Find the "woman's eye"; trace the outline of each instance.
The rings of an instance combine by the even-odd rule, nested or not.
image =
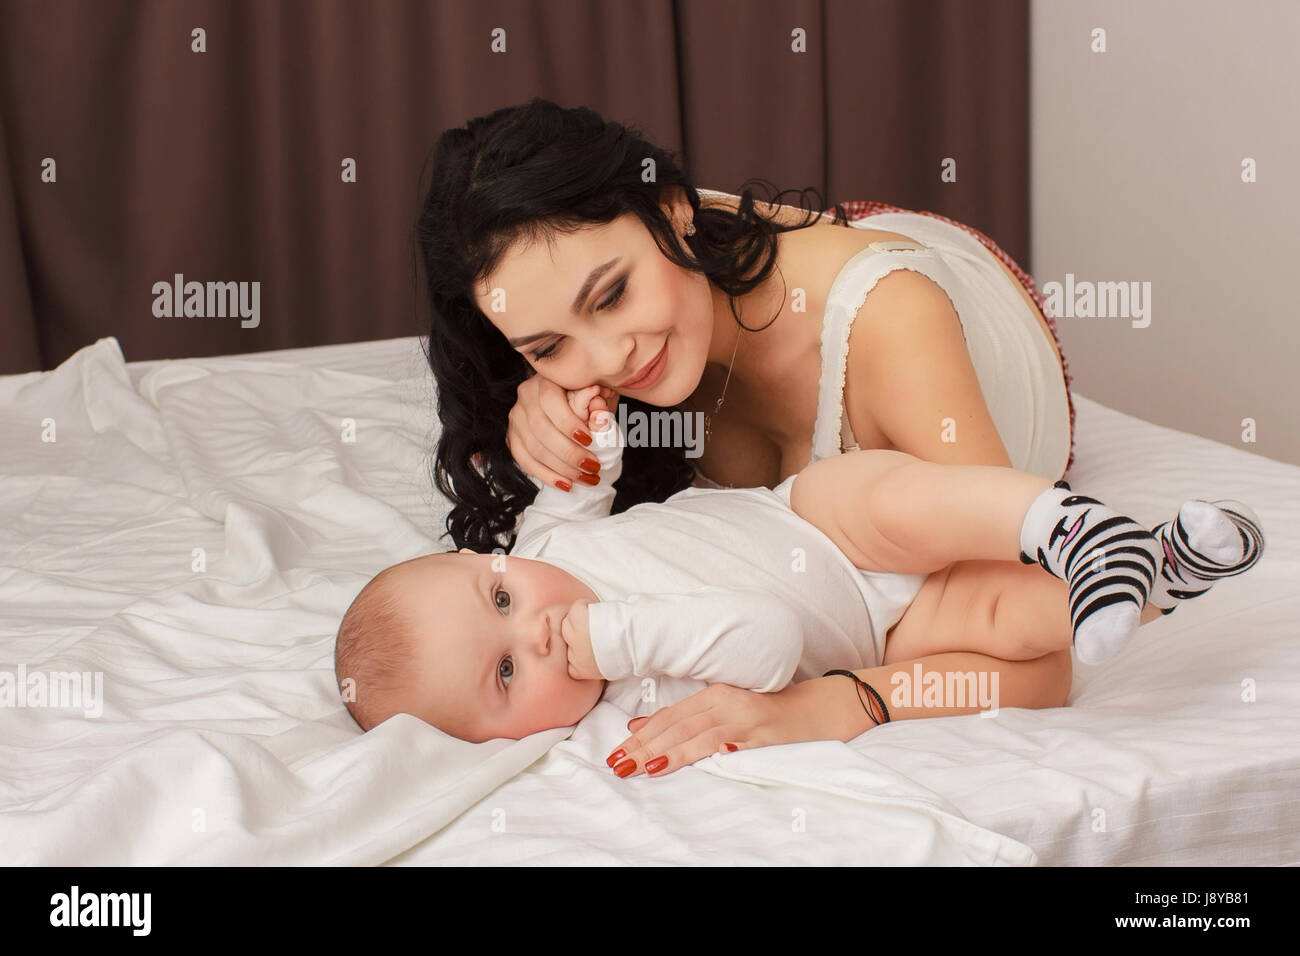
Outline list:
[[[509,680],[513,675],[513,662],[510,657],[506,657],[500,662],[498,670],[499,675],[502,679],[504,684],[508,687]]]
[[[597,307],[596,311],[603,311],[614,307],[622,300],[626,292],[629,283],[624,279],[619,282],[613,295],[607,299]],[[534,361],[543,361],[551,357],[556,353],[560,346],[561,340],[544,349],[531,353]]]
[[[619,283],[614,294],[603,303],[597,307],[597,311],[602,311],[611,308],[616,305],[622,300],[627,288],[627,280],[623,279]]]

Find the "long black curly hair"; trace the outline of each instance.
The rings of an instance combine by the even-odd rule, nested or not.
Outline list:
[[[737,210],[701,208],[699,195],[672,153],[647,142],[636,128],[604,120],[588,107],[565,108],[539,97],[524,104],[498,110],[441,133],[435,147],[432,179],[414,230],[425,274],[432,316],[426,354],[435,380],[441,432],[432,465],[433,483],[454,504],[445,526],[456,546],[480,553],[513,548],[518,517],[537,495],[537,486],[515,463],[506,441],[509,412],[515,404],[517,387],[530,375],[530,365],[475,304],[473,289],[495,270],[504,253],[520,241],[546,241],[632,213],[643,222],[668,260],[702,274],[727,295],[738,324],[735,300],[762,284],[775,266],[779,233],[814,225],[822,207],[820,193],[811,187],[798,191],[807,221],[780,225],[757,212],[751,190],[744,187]],[[660,502],[691,484],[696,474],[682,447],[649,447],[627,447],[612,509],[616,514],[644,501]],[[694,212],[695,232],[682,244],[661,205],[674,186],[683,189]],[[648,412],[655,407],[621,395],[630,412]],[[833,223],[848,226],[844,209],[837,203]],[[804,193],[815,194],[819,206],[809,209],[802,204]]]

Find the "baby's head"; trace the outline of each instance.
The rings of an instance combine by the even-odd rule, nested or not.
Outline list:
[[[577,600],[597,601],[596,595],[576,578],[548,562],[498,554],[481,555],[464,549],[418,557],[382,570],[360,592],[342,619],[336,644],[335,671],[348,710],[365,732],[396,713],[407,712],[459,739],[477,743],[496,738],[518,739],[544,730],[576,724],[600,699],[606,681],[571,678],[560,624]]]

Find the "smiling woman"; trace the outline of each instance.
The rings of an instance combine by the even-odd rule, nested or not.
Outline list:
[[[569,391],[597,384],[660,407],[674,407],[690,396],[698,384],[715,335],[713,301],[706,276],[679,267],[665,258],[637,217],[627,214],[610,222],[592,225],[554,245],[520,243],[479,287],[477,303],[504,337],[548,380]]]
[[[456,546],[481,552],[512,547],[518,516],[538,491],[529,474],[552,483],[584,459],[587,437],[565,406],[563,391],[599,384],[619,393],[632,412],[689,408],[728,366],[744,328],[739,302],[756,313],[760,330],[780,312],[780,275],[775,272],[779,235],[823,221],[819,213],[772,204],[768,217],[746,189],[737,205],[704,204],[671,153],[648,142],[634,130],[584,108],[566,109],[540,98],[492,113],[442,133],[436,145],[432,178],[415,231],[432,310],[428,358],[436,382],[441,430],[433,463],[433,481],[453,505],[446,527]],[[691,484],[695,475],[684,446],[630,446],[612,511],[617,514],[642,501],[659,502]],[[541,396],[535,406],[519,400],[531,388]],[[654,163],[655,182],[643,181],[647,161]]]

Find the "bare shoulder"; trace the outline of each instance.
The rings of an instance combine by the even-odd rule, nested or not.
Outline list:
[[[900,269],[889,273],[877,281],[859,309],[850,329],[845,377],[844,405],[855,440],[861,448],[894,448],[874,413],[877,403],[891,400],[884,387],[889,382],[884,370],[894,365],[902,354],[925,350],[925,326],[914,318],[935,306],[934,292],[938,292],[945,305],[951,306],[945,293],[927,277],[911,270]]]
[[[899,309],[946,308],[953,320],[957,320],[957,314],[946,292],[928,276],[912,269],[901,268],[890,272],[878,280],[865,299],[858,315],[889,313]],[[852,333],[858,331],[859,326],[855,321]],[[909,327],[905,327],[896,331],[906,332]]]
[[[1011,464],[988,410],[957,313],[944,290],[927,277],[909,270],[895,270],[881,279],[863,303],[850,331],[844,400],[851,427],[860,446],[894,448],[927,460],[951,463]],[[960,442],[945,439],[945,421],[960,430]]]

